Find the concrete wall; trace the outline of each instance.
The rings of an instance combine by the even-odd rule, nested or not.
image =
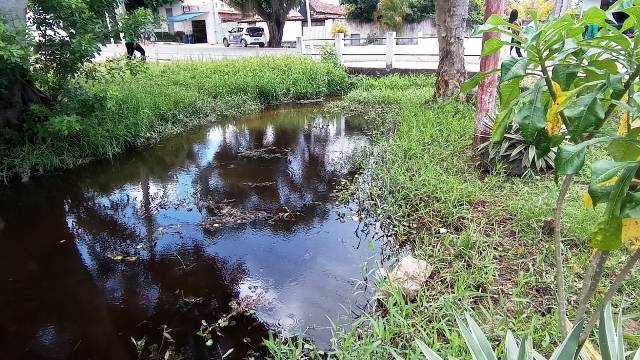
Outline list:
[[[12,20],[13,24],[16,26],[23,26],[26,20],[27,0],[0,0],[0,15]]]
[[[347,24],[349,27],[349,35],[354,34],[359,34],[361,38],[365,39],[370,34],[376,34],[377,37],[383,37],[387,30],[387,29],[376,24],[376,23],[351,20],[347,20]],[[406,23],[404,30],[397,36],[415,36],[418,32],[422,32],[424,36],[436,36],[437,34],[436,25],[434,20],[429,18],[417,23]]]

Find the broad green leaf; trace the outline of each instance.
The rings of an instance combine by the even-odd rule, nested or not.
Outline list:
[[[601,220],[592,236],[591,245],[594,248],[602,250],[613,250],[620,247],[622,243],[621,239],[622,233],[622,218],[615,216],[609,216]]]
[[[558,83],[563,91],[568,91],[573,83],[577,77],[578,71],[578,67],[574,64],[558,64],[553,67],[552,72],[552,80]]]
[[[591,172],[591,179],[588,191],[592,199],[594,207],[598,205],[598,204],[608,202],[611,192],[614,188],[616,182],[622,171],[626,168],[635,164],[632,162],[617,162],[609,160],[599,160],[592,165]]]
[[[544,87],[544,83],[541,78],[534,86],[530,97],[524,100],[524,104],[518,109],[515,115],[515,121],[518,125],[525,140],[530,143],[534,142],[537,132],[545,128],[546,124],[546,110],[542,103],[542,99]]]
[[[422,341],[420,339],[416,339],[416,342],[421,351],[427,360],[442,360],[442,358],[437,354]]]
[[[457,317],[456,316],[456,320],[459,329],[461,333],[474,360],[494,360],[491,358],[487,358],[477,338],[473,335],[471,331],[464,322],[464,321]]]
[[[602,70],[607,74],[617,74],[619,71],[617,63],[615,59],[611,58],[608,58],[604,59],[593,59],[588,63],[592,66],[598,69]]]
[[[486,337],[484,333],[479,326],[471,316],[467,313],[465,316],[470,330],[473,335],[477,340],[487,360],[497,360],[496,356],[492,348],[490,343]]]
[[[565,339],[561,345],[555,350],[550,359],[551,360],[574,360],[578,347],[579,338],[581,334],[584,324],[584,320],[580,320]]]
[[[498,71],[498,69],[494,69],[486,72],[482,71],[477,72],[472,78],[462,83],[460,87],[460,92],[462,93],[466,93],[472,89],[478,86],[479,83],[488,75]]]
[[[598,337],[598,341],[602,358],[602,360],[618,360],[617,347],[617,334],[615,330],[615,326],[612,313],[611,305],[609,302],[600,314]]]
[[[592,129],[595,125],[601,122],[604,118],[605,110],[602,104],[598,98],[600,91],[591,91],[581,96],[577,97],[577,99],[569,104],[564,109],[564,113],[569,123],[569,131],[575,138],[581,135],[586,131]]]
[[[493,144],[502,141],[512,117],[513,111],[513,106],[511,106],[499,113],[494,122],[491,139],[490,140],[491,144]]]
[[[506,82],[504,82],[499,85],[499,89],[500,107],[503,109],[509,106],[516,98],[520,93],[520,84],[523,77],[518,77]]]
[[[640,142],[638,141],[623,139],[614,140],[608,145],[607,150],[613,159],[617,161],[634,161],[640,159]]]
[[[520,27],[514,24],[510,23],[501,16],[493,14],[485,21],[485,24],[497,26],[505,26],[510,27],[516,29],[520,29]]]
[[[608,17],[605,11],[599,8],[594,6],[595,7],[591,7],[585,11],[581,19],[580,18],[580,23],[583,25],[597,24],[603,26],[605,25]]]
[[[640,192],[628,192],[622,204],[621,213],[621,218],[640,218]]]
[[[518,360],[519,347],[511,331],[507,331],[505,349],[505,356],[506,360]]]
[[[630,15],[630,17],[634,18],[636,23],[640,23],[640,7],[638,6],[634,6],[625,9],[622,11]]]
[[[518,58],[511,56],[503,61],[501,65],[501,74],[500,83],[503,83],[513,79],[525,76],[526,74],[528,63],[528,59],[523,57],[524,58]]]
[[[630,184],[638,168],[638,164],[636,162],[635,165],[628,166],[623,170],[615,183],[614,187],[611,191],[604,215],[604,219],[600,222],[592,237],[591,244],[594,248],[602,250],[614,250],[618,248],[622,245],[622,219],[620,215],[623,202]]]
[[[563,175],[574,174],[578,173],[584,165],[587,147],[583,142],[578,144],[567,144],[559,146],[555,159],[556,177]]]
[[[624,86],[625,78],[623,74],[610,74],[607,78],[607,85],[612,89],[611,97],[612,99],[621,98],[624,94],[625,90]]]
[[[511,45],[511,43],[507,41],[500,40],[499,38],[493,37],[483,43],[482,47],[481,56],[487,56],[492,54],[500,50],[503,46],[507,45]]]

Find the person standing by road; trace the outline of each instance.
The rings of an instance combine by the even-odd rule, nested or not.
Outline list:
[[[508,22],[515,25],[522,26],[522,25],[521,21],[517,18],[519,18],[519,14],[517,9],[512,9],[510,13],[510,14]],[[516,38],[512,38],[512,44],[510,47],[510,56],[514,48],[518,57],[523,57],[521,50],[519,46],[521,43]],[[516,35],[520,35],[517,32]]]
[[[145,59],[145,50],[140,44],[141,37],[139,32],[133,31],[135,30],[125,29],[124,37],[125,39],[125,45],[127,53],[127,58],[132,59],[136,50],[140,55],[143,60]]]
[[[145,51],[141,44],[143,32],[152,31],[154,24],[154,18],[153,14],[149,9],[139,8],[125,14],[122,20],[122,30],[124,33],[124,37],[127,54],[128,59],[133,58],[135,52],[138,51],[143,61],[145,58]]]

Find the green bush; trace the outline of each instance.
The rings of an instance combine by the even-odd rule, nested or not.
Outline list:
[[[192,127],[213,121],[217,117],[235,115],[258,110],[261,106],[342,94],[350,88],[351,81],[345,70],[330,64],[300,57],[288,56],[202,62],[178,62],[144,65],[113,62],[90,66],[89,76],[81,78],[76,86],[68,89],[68,99],[52,110],[51,119],[42,126],[50,131],[54,128],[56,136],[48,138],[34,136],[25,141],[25,135],[5,132],[0,137],[4,145],[0,147],[0,174],[5,177],[17,175],[25,177],[33,172],[41,173],[58,168],[67,168],[92,159],[110,157],[129,148],[145,145]]]

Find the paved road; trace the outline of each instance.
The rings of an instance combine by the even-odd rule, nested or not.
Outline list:
[[[300,54],[297,48],[269,48],[249,47],[245,48],[232,46],[226,49],[223,45],[157,43],[159,44],[148,44],[144,46],[149,59],[162,61],[181,60],[202,60],[288,54]],[[436,39],[424,39],[415,45],[396,45],[395,52],[394,68],[412,70],[433,70],[437,68],[438,62],[438,47]],[[386,65],[386,45],[368,45],[366,46],[345,46],[343,51],[345,66],[353,68],[361,68],[384,69]],[[477,38],[465,39],[465,52],[468,71],[479,71],[479,56],[481,48],[481,39]],[[124,45],[109,45],[102,47],[98,60],[120,55],[126,52]],[[310,56],[318,57],[319,48],[322,43],[333,43],[330,41],[318,41],[311,43],[307,43],[305,53]]]

